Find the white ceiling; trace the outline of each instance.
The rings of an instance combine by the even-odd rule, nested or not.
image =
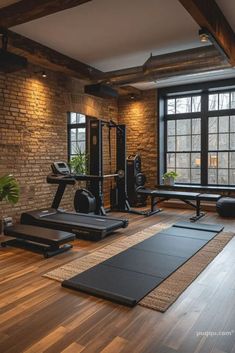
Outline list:
[[[220,8],[233,29],[234,33],[235,31],[235,1],[233,0],[216,0],[217,3]]]
[[[195,47],[201,45],[198,38],[198,26],[177,0],[94,0],[80,6],[11,28],[16,32],[34,40],[71,57],[82,61],[104,71],[108,71],[135,66],[142,65],[150,55],[151,51],[155,55]]]

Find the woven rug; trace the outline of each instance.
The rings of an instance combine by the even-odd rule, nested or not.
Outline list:
[[[230,233],[222,232],[210,241],[197,253],[176,271],[146,296],[137,304],[157,311],[164,312],[172,305],[179,296],[196,278],[207,266],[222,250],[233,237],[234,234]],[[117,240],[111,244],[93,252],[83,257],[68,263],[45,274],[43,276],[61,282],[83,272],[117,254],[150,237],[162,230],[169,227],[169,224],[165,224],[161,223],[150,227],[131,236]]]

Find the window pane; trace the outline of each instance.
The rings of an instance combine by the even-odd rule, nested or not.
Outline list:
[[[192,119],[192,134],[200,134],[201,132],[201,119]]]
[[[201,176],[200,169],[192,169],[191,172],[191,183],[200,184]]]
[[[220,184],[227,185],[228,183],[228,169],[218,169],[218,184]]]
[[[235,168],[235,152],[231,152],[229,153],[230,157],[230,168]]]
[[[167,114],[175,114],[175,99],[168,99],[167,102]]]
[[[217,168],[218,166],[218,159],[217,152],[211,152],[213,153],[209,153],[208,156],[208,168]]]
[[[201,96],[196,96],[192,97],[192,112],[200,112],[201,110]]]
[[[192,138],[192,151],[200,151],[201,149],[201,136],[199,135],[193,135]]]
[[[231,101],[231,108],[234,109],[235,109],[235,92],[231,92],[231,97],[230,95],[231,99],[230,97]]]
[[[216,110],[218,110],[218,94],[210,94],[209,97],[209,111]]]
[[[228,168],[228,152],[219,152],[218,155],[218,168]]]
[[[215,150],[219,149],[217,147],[217,138],[218,138],[217,134],[209,134],[209,150]]]
[[[85,141],[85,128],[81,128],[77,129],[77,140],[82,141],[80,140]]]
[[[190,151],[191,149],[191,136],[177,136],[177,151]]]
[[[229,116],[222,116],[224,117],[219,117],[219,131],[220,133],[225,132],[229,132]]]
[[[177,123],[177,135],[187,135],[191,134],[191,120],[189,119],[183,119],[181,120],[177,120],[176,125]]]
[[[77,140],[76,133],[76,129],[71,129],[70,132],[70,137],[71,141],[76,141]]]
[[[167,170],[170,168],[175,169],[175,154],[173,153],[167,153]]]
[[[208,184],[217,184],[217,170],[215,169],[208,169]]]
[[[231,150],[235,150],[235,133],[231,133],[230,136],[230,148]]]
[[[176,168],[190,168],[190,154],[188,153],[177,153],[176,156]]]
[[[82,153],[85,153],[85,142],[78,142],[78,147]]]
[[[75,124],[76,122],[76,113],[70,113],[70,122],[71,124]]]
[[[175,121],[173,120],[171,120],[167,122],[167,132],[168,136],[171,135],[175,135]]]
[[[210,117],[209,120],[209,133],[217,133],[218,131],[218,118],[216,117]]]
[[[177,169],[176,171],[178,175],[177,180],[177,182],[182,183],[189,183],[190,181],[190,169]]]
[[[71,154],[76,154],[77,152],[77,142],[71,142]]]
[[[167,150],[170,151],[175,151],[175,137],[168,137],[167,142]]]
[[[192,168],[196,168],[200,169],[201,163],[201,157],[200,153],[192,153],[191,156],[191,166]]]
[[[219,110],[228,109],[229,109],[229,98],[230,94],[228,93],[220,93],[219,96]]]
[[[230,169],[229,174],[229,183],[230,185],[234,185],[235,183],[235,169]]]
[[[229,149],[229,134],[226,134],[222,133],[224,134],[219,134],[219,150],[225,150]]]
[[[177,98],[176,101],[176,113],[184,113],[191,112],[191,97],[184,97],[182,98]]]
[[[81,114],[77,114],[77,123],[85,123],[86,117],[85,115]]]
[[[230,132],[235,132],[235,116],[230,116]]]

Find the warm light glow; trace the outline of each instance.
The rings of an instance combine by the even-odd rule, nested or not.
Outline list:
[[[196,158],[198,159],[195,159],[195,163],[196,167],[200,167],[201,163],[201,162],[200,158]]]
[[[199,35],[201,42],[204,43],[208,42],[209,38],[209,36],[205,33],[203,33]]]
[[[212,167],[217,167],[217,156],[210,156],[209,161],[209,166]]]

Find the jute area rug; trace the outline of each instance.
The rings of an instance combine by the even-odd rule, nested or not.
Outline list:
[[[182,266],[157,287],[141,300],[138,304],[140,305],[157,311],[164,312],[172,305],[181,294],[196,278],[221,251],[232,238],[234,234],[230,233],[222,232],[209,242],[197,253],[192,257]],[[170,226],[166,224],[161,223],[150,227],[131,236],[114,241],[113,243],[91,253],[83,257],[68,263],[45,274],[44,277],[46,277],[61,282],[83,272],[117,254],[146,239],[152,236],[156,233]]]

